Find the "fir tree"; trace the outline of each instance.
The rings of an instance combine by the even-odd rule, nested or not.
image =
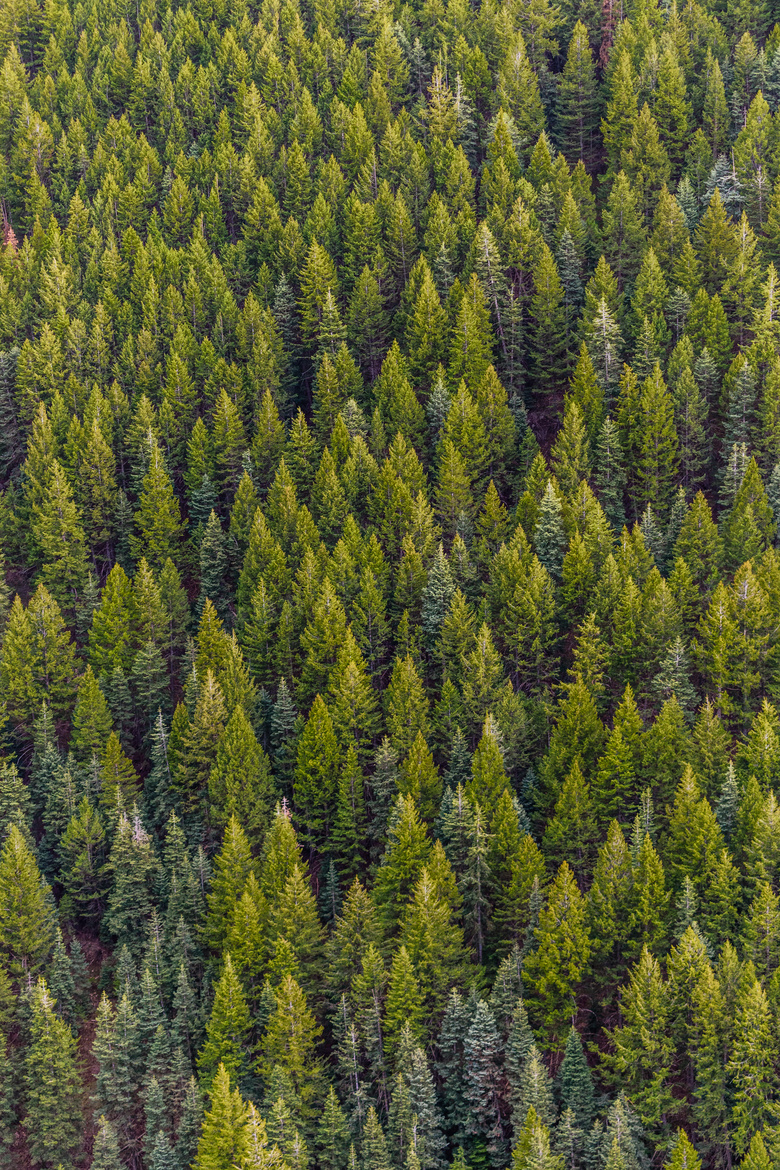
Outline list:
[[[620,1076],[629,1097],[643,1123],[650,1128],[658,1128],[673,1104],[668,1080],[671,1060],[671,1046],[668,1034],[668,1005],[659,965],[645,947],[622,998],[623,1025],[614,1032],[615,1053],[609,1060],[609,1067]]]
[[[205,1088],[224,1070],[235,1083],[240,1083],[248,1072],[248,1060],[247,1043],[250,1019],[242,989],[229,953],[225,957],[224,968],[215,988],[214,1002],[206,1030],[206,1040],[198,1058],[198,1067]]]
[[[30,1153],[36,1163],[54,1165],[75,1155],[81,1141],[80,1081],[75,1038],[67,1025],[58,1016],[45,982],[41,978],[32,992],[30,1042],[25,1055],[24,1076],[26,1111],[24,1122]]]
[[[54,942],[54,925],[50,892],[44,883],[31,850],[18,826],[12,824],[0,853],[0,952],[4,957],[4,963],[13,980],[19,984],[35,977],[44,965]]]
[[[121,1166],[119,1147],[116,1131],[113,1125],[102,1114],[98,1121],[98,1128],[93,1147],[93,1154],[92,1167],[96,1170],[120,1170]]]
[[[152,568],[161,569],[169,558],[175,563],[179,559],[183,528],[179,503],[174,494],[159,446],[153,443],[149,460],[149,469],[144,480],[135,521],[137,534],[130,537],[130,547],[135,558],[146,557]]]
[[[242,1160],[248,1152],[247,1109],[237,1088],[231,1087],[230,1078],[226,1069],[222,1066],[217,1070],[211,1090],[209,1107],[204,1116],[194,1165],[200,1170],[221,1170]]]
[[[541,913],[537,930],[538,948],[526,961],[523,974],[524,980],[532,992],[540,1022],[553,1045],[562,1047],[562,1032],[566,1021],[571,1020],[577,984],[582,975],[590,950],[589,933],[582,896],[565,861],[560,867]]]

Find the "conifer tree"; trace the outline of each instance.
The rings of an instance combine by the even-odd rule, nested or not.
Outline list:
[[[142,944],[141,927],[148,919],[153,909],[153,886],[158,866],[158,861],[150,838],[143,825],[136,809],[130,819],[124,812],[120,815],[108,863],[112,878],[112,886],[109,893],[105,918],[106,925],[117,940],[118,948],[126,944],[133,955],[139,955]]]
[[[346,1166],[349,1130],[345,1116],[331,1085],[329,1090],[318,1126],[316,1143],[318,1164],[330,1170],[341,1170]]]
[[[98,1120],[98,1127],[94,1142],[92,1166],[96,1170],[121,1170],[121,1165],[117,1135],[114,1126],[102,1114]]]
[[[36,1163],[54,1165],[75,1155],[81,1141],[80,1081],[75,1038],[70,1029],[58,1016],[44,979],[39,979],[31,995],[30,1042],[25,1055],[24,1082],[26,1109],[24,1122],[30,1154]]]
[[[464,1042],[465,1086],[464,1098],[469,1110],[467,1133],[484,1141],[492,1163],[496,1164],[507,1156],[503,1121],[500,1107],[503,1085],[502,1071],[500,1065],[500,1039],[492,1014],[484,1000],[479,1000]]]
[[[251,840],[260,843],[271,820],[275,791],[268,758],[258,742],[242,706],[237,705],[219,742],[213,766],[209,775],[210,818],[215,825],[221,827],[234,815],[238,818]]]
[[[19,827],[11,824],[0,853],[0,952],[4,957],[4,965],[14,981],[20,986],[37,975],[45,963],[54,941],[54,926],[50,891],[43,881],[34,856]]]
[[[157,444],[153,443],[150,454],[148,471],[144,479],[135,520],[137,534],[130,537],[131,552],[138,559],[145,557],[154,569],[162,569],[168,559],[176,563],[180,556],[180,549],[183,533],[180,505],[173,491],[169,475],[165,467],[162,454]]]
[[[540,393],[550,393],[560,386],[567,371],[568,361],[564,309],[564,294],[560,276],[552,252],[544,244],[534,272],[534,294],[531,304],[531,313],[535,323],[531,346],[533,376]]]
[[[540,505],[534,538],[537,555],[541,564],[555,580],[560,577],[566,540],[561,513],[561,501],[550,480],[549,481]]]
[[[563,1048],[563,1033],[566,1023],[572,1021],[577,985],[586,967],[590,951],[590,940],[583,899],[568,865],[564,862],[559,869],[541,912],[537,930],[538,948],[526,960],[523,977],[533,996],[535,1009],[540,1023],[553,1046]]]
[[[652,374],[646,381],[640,397],[639,406],[642,420],[638,470],[641,498],[646,503],[654,502],[664,516],[671,501],[671,495],[677,476],[678,441],[674,424],[672,402],[660,375],[660,367],[656,366]]]
[[[555,1154],[551,1148],[549,1129],[531,1106],[520,1130],[512,1156],[513,1170],[528,1170],[538,1167],[542,1170],[559,1170],[563,1163],[559,1155]]]
[[[248,1073],[248,1058],[247,1045],[250,1019],[242,987],[233,966],[229,952],[225,955],[223,972],[216,984],[213,1007],[206,1029],[206,1040],[198,1058],[198,1066],[203,1086],[208,1088],[221,1071],[225,1070],[234,1083],[241,1083]]]
[[[322,697],[318,695],[315,699],[309,718],[298,743],[294,787],[294,800],[304,826],[305,837],[315,846],[326,840],[335,812],[336,783],[340,760],[338,747],[330,715]]]
[[[390,1063],[394,1065],[404,1029],[408,1028],[413,1038],[422,1039],[423,1007],[422,996],[412,961],[405,946],[401,945],[395,955],[390,973],[384,1020],[385,1053]]]
[[[671,1048],[668,1032],[668,1005],[659,964],[644,946],[638,963],[622,996],[623,1025],[613,1032],[615,1051],[608,1061],[608,1067],[621,1078],[629,1098],[642,1121],[651,1131],[658,1128],[672,1107],[672,1098],[669,1083]]]
[[[363,1135],[362,1150],[365,1165],[371,1170],[389,1170],[390,1163],[386,1139],[377,1115],[374,1105],[369,1107]]]
[[[259,1068],[267,1078],[274,1065],[279,1065],[289,1078],[298,1101],[302,1119],[307,1126],[311,1125],[317,1112],[321,1089],[322,1068],[316,1054],[316,1044],[321,1032],[307,1003],[305,994],[295,979],[287,973],[275,994],[275,1008],[269,1020],[261,1045]]]
[[[765,993],[757,980],[739,989],[736,999],[733,1046],[727,1067],[734,1089],[733,1123],[735,1148],[740,1153],[746,1153],[754,1134],[762,1129],[769,1116],[773,1060],[775,1051],[769,1028],[769,1011]]]
[[[592,169],[597,145],[598,107],[595,73],[586,26],[579,20],[573,30],[570,41],[559,94],[559,118],[564,130],[564,152],[570,160],[579,159],[585,164],[587,170]]]
[[[229,1074],[222,1065],[217,1071],[211,1090],[209,1107],[205,1113],[197,1149],[197,1156],[194,1164],[198,1170],[225,1170],[242,1160],[248,1152],[247,1108],[241,1097],[238,1089],[231,1086]]]
[[[558,1075],[558,1081],[562,1111],[569,1109],[575,1114],[577,1125],[585,1132],[589,1131],[595,1112],[595,1095],[592,1075],[586,1061],[581,1038],[578,1031],[572,1026],[568,1036],[563,1060]]]
[[[59,462],[55,460],[51,467],[49,484],[46,495],[40,503],[33,506],[32,533],[41,553],[44,564],[40,579],[50,590],[53,597],[66,607],[73,607],[85,583],[87,572],[84,531],[68,484]]]
[[[19,727],[31,727],[45,699],[55,718],[61,718],[70,710],[75,689],[75,669],[74,648],[58,604],[43,585],[39,585],[25,610],[17,596],[12,604],[0,654],[0,675],[9,717]]]

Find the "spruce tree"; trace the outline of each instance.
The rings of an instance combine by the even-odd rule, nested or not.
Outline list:
[[[223,581],[226,569],[225,539],[217,513],[212,509],[204,528],[200,543],[199,555],[200,563],[200,594],[196,608],[196,617],[200,617],[207,598],[212,601],[220,616],[225,616],[227,609],[227,599]]]
[[[108,862],[112,876],[112,885],[108,897],[105,923],[116,939],[118,947],[126,945],[134,956],[139,955],[142,947],[141,930],[152,913],[154,880],[158,869],[158,862],[152,842],[143,825],[136,809],[130,819],[123,812],[120,816]]]
[[[572,1027],[568,1036],[563,1060],[558,1073],[558,1085],[562,1112],[571,1109],[575,1116],[577,1125],[586,1133],[590,1129],[596,1109],[593,1078],[586,1060],[581,1038],[576,1028]]]
[[[560,578],[566,539],[561,513],[561,501],[551,482],[548,483],[540,505],[534,538],[535,545],[539,561],[555,580]]]
[[[484,1000],[479,1000],[463,1044],[465,1073],[464,1102],[468,1108],[467,1134],[484,1140],[492,1165],[502,1165],[506,1157],[506,1142],[501,1107],[503,1080],[500,1058],[501,1042],[493,1016]]]
[[[345,1170],[347,1159],[349,1130],[346,1119],[334,1091],[331,1085],[328,1093],[317,1129],[316,1147],[318,1164],[327,1170]]]

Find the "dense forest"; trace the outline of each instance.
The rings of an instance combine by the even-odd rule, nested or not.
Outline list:
[[[0,20],[0,1166],[28,1170],[779,1170],[780,1146],[780,23],[772,0],[389,0],[3,0]]]

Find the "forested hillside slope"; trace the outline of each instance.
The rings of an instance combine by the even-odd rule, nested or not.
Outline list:
[[[757,0],[560,0],[136,0],[4,0],[0,23],[0,1166],[71,1170],[561,1170],[778,1170],[780,1162],[780,197],[780,7]]]

